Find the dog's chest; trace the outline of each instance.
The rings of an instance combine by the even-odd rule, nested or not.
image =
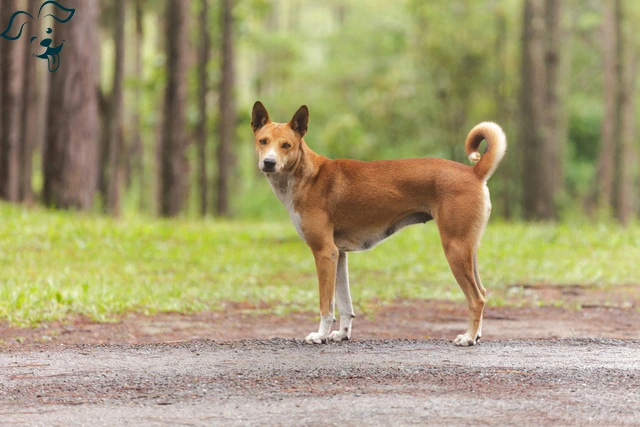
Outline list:
[[[302,229],[300,215],[294,210],[293,195],[293,189],[296,181],[292,178],[287,180],[275,180],[269,179],[269,182],[274,193],[283,204],[288,211],[291,221],[302,240],[306,242]]]

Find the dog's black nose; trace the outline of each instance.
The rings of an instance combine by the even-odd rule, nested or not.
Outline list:
[[[263,162],[263,171],[272,171],[275,169],[276,161],[272,159],[264,159]]]

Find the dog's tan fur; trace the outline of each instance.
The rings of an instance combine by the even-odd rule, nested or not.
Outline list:
[[[506,139],[498,124],[484,122],[472,129],[464,145],[470,160],[478,162],[474,167],[443,159],[427,158],[365,162],[345,159],[331,160],[315,153],[304,142],[309,116],[307,106],[302,106],[288,124],[272,123],[266,109],[259,101],[255,103],[252,114],[252,125],[260,167],[269,180],[275,193],[286,206],[300,235],[312,251],[315,259],[319,284],[321,323],[319,332],[308,335],[307,341],[319,343],[328,339],[341,340],[350,338],[353,313],[349,294],[346,252],[366,250],[405,226],[434,219],[438,227],[446,257],[451,269],[467,300],[469,312],[469,330],[454,341],[457,345],[474,345],[481,334],[482,320],[486,291],[479,278],[476,262],[477,248],[490,214],[491,207],[486,181],[495,170],[506,150]],[[335,293],[341,318],[340,330],[330,334]],[[482,140],[487,140],[487,149],[481,157],[477,150]]]

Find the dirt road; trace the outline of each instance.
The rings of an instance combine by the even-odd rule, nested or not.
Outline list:
[[[218,343],[206,340],[144,345],[80,345],[0,351],[0,425],[159,425],[287,425],[441,425],[640,425],[640,341],[599,339],[521,340],[487,341],[474,348],[457,348],[445,340],[365,340],[319,346],[305,345],[301,340],[275,339]]]
[[[305,426],[310,425],[603,425],[640,425],[640,314],[637,288],[619,294],[565,287],[545,289],[539,300],[562,301],[562,307],[537,306],[536,300],[522,307],[488,307],[485,312],[484,340],[475,348],[456,348],[449,341],[465,328],[465,304],[442,301],[398,301],[358,315],[354,324],[354,341],[313,347],[300,341],[315,325],[314,313],[294,313],[274,317],[271,308],[242,304],[226,306],[223,312],[191,314],[127,315],[115,323],[100,324],[81,318],[72,321],[44,324],[36,328],[18,328],[0,323],[0,425],[88,426],[150,425],[154,426],[257,425]],[[400,336],[412,340],[392,340]]]

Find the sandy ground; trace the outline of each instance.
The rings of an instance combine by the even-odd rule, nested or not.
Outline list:
[[[163,344],[89,346],[82,345],[38,351],[9,351],[0,354],[0,425],[109,425],[228,425],[232,426],[263,425],[503,425],[640,425],[640,340],[571,339],[555,340],[502,340],[485,342],[474,348],[458,348],[443,340],[366,340],[320,346],[307,345],[298,340],[274,339],[270,340],[249,340],[220,343],[204,340]]]
[[[299,313],[278,317],[244,304],[227,306],[225,312],[188,315],[168,314],[153,316],[129,315],[112,324],[96,324],[80,318],[67,323],[52,323],[35,328],[0,327],[0,426],[9,425],[155,425],[285,425],[555,425],[640,425],[640,315],[637,291],[616,295],[574,288],[544,290],[563,298],[563,307],[539,307],[531,298],[521,307],[491,307],[486,310],[483,341],[474,348],[457,348],[449,341],[465,328],[465,304],[437,301],[399,301],[356,317],[352,342],[311,346],[300,340],[317,325],[313,313]],[[554,295],[543,295],[549,302]]]

